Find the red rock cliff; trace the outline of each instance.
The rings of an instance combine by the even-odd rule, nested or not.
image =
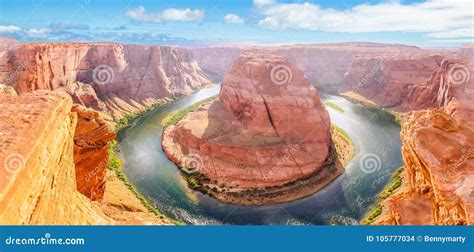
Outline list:
[[[187,94],[210,82],[193,59],[191,53],[186,49],[162,46],[128,45],[113,43],[7,43],[0,48],[0,82],[14,87],[20,95],[24,93],[39,89],[63,89],[74,97],[74,102],[98,110],[104,110],[117,119],[128,113],[133,113],[144,109],[148,106],[164,100]]]

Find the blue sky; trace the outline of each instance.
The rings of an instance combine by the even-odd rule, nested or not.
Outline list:
[[[0,0],[0,35],[12,37],[22,41],[111,41],[131,43],[156,44],[293,44],[359,41],[407,44],[428,47],[450,47],[473,42],[473,2],[468,0],[384,1],[330,1],[246,0],[242,1],[230,0],[187,1],[183,0],[166,1],[122,0],[82,0],[60,1],[18,0],[12,1]]]

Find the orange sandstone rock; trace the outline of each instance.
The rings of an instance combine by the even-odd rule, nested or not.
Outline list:
[[[92,224],[107,221],[107,217],[99,211],[99,208],[76,190],[76,182],[73,155],[73,138],[77,120],[76,114],[71,113],[72,101],[67,95],[42,91],[15,97],[0,95],[0,217],[0,223],[5,224]]]
[[[99,113],[91,109],[88,109],[79,105],[74,105],[72,109],[77,115],[78,120],[74,138],[74,155],[77,190],[92,200],[102,200],[105,189],[106,175],[108,164],[108,142],[115,138],[115,133],[112,126],[100,117]]]
[[[115,136],[112,130],[103,122],[98,113],[77,105],[74,108],[70,97],[64,93],[40,90],[18,96],[11,96],[0,93],[0,223],[4,225],[13,224],[68,225],[105,224],[171,224],[171,222],[163,217],[159,218],[145,208],[137,197],[112,173],[107,174],[107,163],[106,142]],[[108,183],[104,192],[104,182]]]
[[[415,112],[403,123],[401,135],[403,144],[402,151],[404,160],[406,184],[397,194],[384,201],[384,212],[375,224],[417,224],[472,225],[474,221],[474,105],[474,81],[472,77],[474,73],[474,65],[470,62],[444,60],[434,75],[439,89],[434,98],[439,107]],[[415,222],[410,216],[418,215],[423,212],[427,213]]]

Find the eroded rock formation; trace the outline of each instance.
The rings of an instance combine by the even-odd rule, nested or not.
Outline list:
[[[474,81],[472,77],[474,73],[474,64],[467,58],[465,61],[444,60],[433,74],[432,83],[427,83],[432,87],[439,87],[433,98],[435,108],[413,112],[403,123],[401,135],[403,145],[402,150],[404,162],[406,183],[396,194],[383,202],[384,210],[382,216],[374,223],[379,224],[418,224],[473,225],[474,219]],[[413,216],[422,216],[414,219]]]
[[[92,200],[99,200],[103,199],[105,189],[106,175],[108,164],[108,142],[115,139],[115,133],[112,126],[98,115],[100,114],[92,109],[88,109],[80,105],[74,105],[71,111],[76,113],[78,118],[74,138],[74,156],[77,190]]]
[[[189,114],[176,125],[166,129],[163,138],[163,147],[169,158],[179,165],[192,181],[199,184],[200,189],[224,201],[243,204],[258,204],[282,202],[306,196],[318,190],[342,173],[342,169],[337,160],[330,136],[330,125],[329,116],[316,90],[297,66],[284,58],[275,55],[248,53],[238,58],[224,78],[219,99],[204,105],[196,111]]]

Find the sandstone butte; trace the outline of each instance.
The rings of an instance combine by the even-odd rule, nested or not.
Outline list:
[[[178,123],[167,128],[164,133],[162,145],[169,158],[179,165],[192,183],[199,185],[199,189],[225,202],[249,205],[257,205],[289,201],[309,195],[322,188],[342,173],[343,169],[337,159],[330,134],[330,122],[328,113],[320,100],[319,94],[297,66],[285,58],[270,54],[247,53],[236,59],[224,78],[218,99],[203,105],[196,111],[189,114]]]
[[[112,123],[126,115],[140,112],[152,105],[188,94],[210,82],[199,68],[188,50],[170,47],[129,45],[106,43],[19,43],[13,40],[3,40],[0,49],[0,174],[0,223],[5,224],[172,224],[169,220],[156,216],[148,211],[141,202],[113,172],[107,170],[108,164],[107,144],[116,137]]]

